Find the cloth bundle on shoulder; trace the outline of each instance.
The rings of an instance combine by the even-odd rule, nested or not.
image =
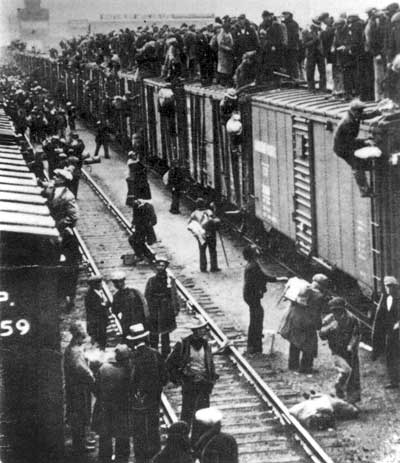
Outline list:
[[[299,304],[307,307],[308,301],[308,292],[310,284],[305,280],[301,279],[297,277],[294,277],[289,279],[287,283],[285,288],[283,297],[288,300]]]

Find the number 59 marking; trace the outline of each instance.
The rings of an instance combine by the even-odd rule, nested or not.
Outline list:
[[[15,333],[23,336],[27,334],[30,330],[30,324],[28,320],[24,319],[20,319],[16,321],[10,320],[2,320],[0,323],[0,337],[7,337],[11,336]]]

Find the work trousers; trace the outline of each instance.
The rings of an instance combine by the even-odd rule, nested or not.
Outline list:
[[[136,257],[139,259],[143,259],[145,257],[152,261],[153,255],[146,245],[146,237],[143,232],[137,230],[128,239],[129,243],[133,249]]]
[[[204,243],[202,244],[199,243],[200,265],[200,271],[207,271],[207,260],[206,251],[208,247],[210,257],[210,270],[213,271],[218,268],[217,258],[216,243],[216,232],[213,235],[207,236]]]
[[[338,374],[335,385],[336,394],[339,398],[343,398],[350,403],[357,403],[361,398],[359,365],[358,352],[354,353],[348,353],[344,356],[338,355],[333,355],[334,364]]]
[[[345,95],[347,98],[351,98],[355,96],[360,96],[360,87],[358,67],[357,62],[353,65],[348,65],[343,68],[343,80]]]
[[[135,463],[149,463],[152,457],[161,449],[159,424],[159,406],[145,410],[133,410],[133,444],[135,456]]]
[[[111,462],[113,451],[112,436],[99,436],[99,460],[103,463],[107,463]],[[130,442],[129,438],[115,438],[115,454],[116,460],[120,461],[128,461],[130,453]]]
[[[385,352],[387,369],[390,382],[393,384],[399,384],[400,377],[399,366],[400,344],[398,330],[395,331],[389,335],[386,335],[386,347]]]
[[[94,157],[96,157],[99,155],[100,147],[103,146],[104,152],[104,156],[105,158],[109,158],[109,145],[108,141],[103,141],[105,142],[96,142],[96,146],[95,150]]]
[[[178,214],[179,213],[180,201],[180,190],[178,189],[172,188],[172,199],[170,208],[170,212],[174,214]]]
[[[313,54],[308,56],[306,62],[306,67],[307,85],[309,90],[315,90],[315,70],[317,67],[319,74],[319,90],[326,91],[326,70],[325,59],[323,55],[319,54]]]
[[[287,49],[286,52],[285,61],[287,74],[288,74],[293,78],[297,79],[299,76],[298,55],[298,50],[294,49]]]
[[[257,353],[262,352],[262,334],[263,330],[264,310],[261,304],[261,299],[256,299],[252,301],[246,301],[249,307],[250,321],[248,330],[248,334],[247,347],[248,353]]]
[[[182,387],[182,401],[181,420],[185,421],[192,429],[191,440],[192,444],[196,443],[200,436],[203,430],[200,424],[195,421],[194,418],[196,411],[210,406],[210,396],[212,387],[209,383],[203,382],[195,382],[188,380],[190,381],[185,381]]]
[[[373,58],[374,76],[374,91],[375,101],[381,101],[384,97],[383,85],[382,85],[385,75],[385,63],[382,57],[379,58],[375,57]]]
[[[161,355],[165,358],[168,356],[171,350],[170,345],[170,340],[169,333],[164,333],[166,334],[161,334]],[[159,340],[160,336],[158,333],[154,332],[150,332],[150,346],[155,349],[158,350],[159,344]]]
[[[302,373],[311,373],[312,371],[313,362],[314,356],[304,351],[302,351],[293,344],[291,342],[289,350],[289,360],[288,365],[290,370],[297,370]],[[301,353],[301,359],[299,358]]]
[[[84,424],[75,424],[71,426],[72,447],[73,451],[76,455],[80,455],[84,453],[85,451],[85,437],[86,437]]]

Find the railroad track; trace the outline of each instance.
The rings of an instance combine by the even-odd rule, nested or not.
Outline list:
[[[218,346],[224,345],[229,339],[234,341],[225,349],[224,354],[215,356],[216,368],[220,377],[214,389],[211,399],[212,404],[222,410],[224,414],[223,428],[235,436],[239,445],[240,462],[247,463],[267,462],[284,463],[304,463],[312,461],[316,463],[331,463],[339,460],[331,458],[309,432],[302,427],[290,414],[287,407],[301,400],[301,396],[287,385],[281,376],[270,368],[266,361],[255,370],[239,352],[238,347],[245,343],[245,338],[242,333],[232,328],[231,322],[203,291],[196,287],[192,280],[184,276],[184,269],[177,267],[172,261],[171,266],[179,294],[185,306],[178,318],[178,329],[173,333],[172,343],[189,333],[188,327],[195,316],[207,320],[214,343]],[[127,275],[127,285],[136,287],[143,291],[145,283],[153,273],[150,266],[139,264],[135,267],[124,267],[120,256],[131,251],[127,238],[131,232],[130,223],[93,180],[85,170],[80,188],[80,203],[81,215],[78,226],[82,251],[93,273],[101,273],[107,279],[113,271],[123,269]],[[163,398],[164,420],[167,425],[176,419],[175,411],[179,412],[181,400],[180,388],[167,387]],[[342,455],[342,446],[334,433],[319,433],[323,445],[333,457]],[[157,242],[153,247],[157,255],[171,260],[167,249]],[[111,295],[106,283],[103,288],[107,297]],[[210,312],[213,318],[218,318],[219,327],[210,316]]]

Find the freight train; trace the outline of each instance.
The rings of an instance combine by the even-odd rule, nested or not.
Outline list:
[[[60,309],[58,289],[62,276],[60,268],[60,236],[35,176],[28,167],[10,119],[0,108],[0,404],[0,460],[18,462],[56,462],[62,460],[64,444],[63,390],[59,325]]]
[[[372,300],[382,288],[383,276],[387,274],[400,275],[400,165],[397,161],[400,154],[400,113],[394,113],[370,120],[361,126],[360,136],[373,138],[383,153],[369,174],[375,193],[375,198],[361,198],[349,166],[333,153],[333,135],[335,128],[348,107],[348,103],[300,88],[291,87],[251,89],[240,96],[236,104],[241,117],[242,131],[235,141],[226,128],[226,117],[221,110],[227,99],[226,89],[216,86],[204,87],[197,83],[182,83],[173,87],[173,111],[163,111],[160,103],[170,85],[160,78],[151,78],[136,83],[132,74],[106,74],[96,66],[87,65],[79,69],[68,68],[44,56],[20,54],[15,56],[21,69],[36,77],[59,98],[72,100],[81,112],[94,119],[102,117],[101,110],[107,97],[119,96],[120,106],[131,108],[115,113],[114,122],[118,127],[118,138],[124,146],[129,146],[135,132],[141,132],[145,141],[145,157],[148,164],[166,167],[176,158],[185,166],[195,186],[230,212],[235,209],[252,225],[247,229],[261,229],[253,226],[256,222],[271,235],[279,237],[281,249],[303,256],[307,262],[316,262],[331,271],[339,272],[355,284]],[[122,105],[121,97],[127,105]]]

